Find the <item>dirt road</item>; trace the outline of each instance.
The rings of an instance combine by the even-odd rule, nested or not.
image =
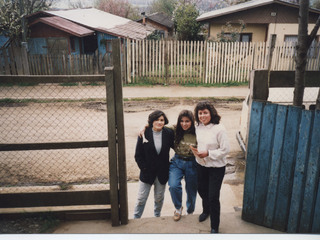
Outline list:
[[[4,104],[0,105],[1,126],[0,124],[1,143],[15,143],[86,141],[103,140],[107,139],[107,115],[105,103],[92,101],[90,102],[73,102],[35,103],[29,102]],[[108,183],[109,168],[108,163],[108,149],[89,149],[30,151],[10,152],[0,152],[0,182],[3,186],[7,185],[30,186],[37,184],[44,185],[55,184],[64,189],[63,183]],[[171,98],[163,100],[124,101],[124,108],[125,131],[126,147],[127,171],[128,180],[138,180],[139,170],[134,159],[134,154],[138,131],[147,121],[148,116],[154,109],[161,109],[167,114],[170,124],[175,124],[179,113],[183,109],[188,109],[193,111],[198,99],[182,98]],[[241,102],[227,101],[218,101],[214,103],[228,132],[231,148],[230,161],[234,161],[241,153],[235,135],[238,129],[241,110]],[[139,88],[131,92],[133,97],[139,94],[144,96]],[[162,88],[163,92],[168,89]]]

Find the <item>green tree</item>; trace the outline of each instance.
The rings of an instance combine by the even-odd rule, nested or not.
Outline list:
[[[174,13],[174,20],[175,26],[179,40],[198,40],[199,38],[199,33],[201,29],[201,25],[195,19],[199,16],[199,12],[196,7],[195,4],[184,4],[180,3],[176,9]]]
[[[168,15],[169,16],[173,16],[173,13],[175,9],[178,2],[178,0],[154,0],[151,4],[149,8],[149,11],[152,13],[158,12],[162,12]]]
[[[221,32],[217,34],[217,38],[209,39],[210,40],[221,42],[234,42],[239,41],[240,37],[240,35],[245,28],[245,26],[244,22],[240,20],[239,23],[239,25],[235,24],[232,25],[230,22],[227,22],[226,25],[222,26],[222,28]]]
[[[311,3],[313,4],[311,5],[313,8],[320,9],[320,0],[315,0]]]
[[[53,0],[49,1],[45,0],[0,0],[0,34],[5,36],[13,40],[22,41],[20,40],[26,41],[27,25],[25,21],[25,16],[29,15],[35,12],[48,9],[51,5]]]

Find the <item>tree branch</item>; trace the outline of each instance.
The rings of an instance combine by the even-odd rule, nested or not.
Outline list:
[[[312,42],[315,38],[317,35],[318,29],[319,31],[320,23],[320,16],[319,16],[314,27],[312,31],[308,37],[308,43],[307,47],[309,50],[309,46],[310,48]]]

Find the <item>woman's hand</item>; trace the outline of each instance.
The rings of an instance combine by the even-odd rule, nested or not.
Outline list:
[[[209,155],[208,152],[209,151],[200,151],[202,152],[198,152],[198,156],[201,158],[205,158],[206,157]]]
[[[149,127],[149,126],[147,123],[146,125],[140,128],[139,133],[140,134],[138,134],[140,138],[142,138],[147,127]]]

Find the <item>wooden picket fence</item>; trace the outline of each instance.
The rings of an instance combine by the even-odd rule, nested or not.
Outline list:
[[[127,39],[127,83],[134,83],[147,82],[165,84],[201,83],[205,84],[233,82],[245,82],[249,80],[251,70],[258,69],[267,69],[269,65],[270,47],[268,43],[264,42],[251,43],[237,42],[233,42],[223,43],[219,42],[187,41],[170,41],[162,40],[158,41],[150,40],[131,40]],[[279,42],[274,46],[270,69],[273,70],[294,70],[295,66],[295,43],[289,42]],[[320,70],[320,44],[309,49],[307,70]]]
[[[320,167],[319,157],[320,149],[320,111],[303,110],[297,107],[273,104],[256,101],[252,102],[248,143],[246,171],[242,217],[246,221],[283,231],[294,233],[320,233],[320,183],[319,179]]]
[[[121,44],[121,49],[122,79],[123,83],[183,84],[191,83],[196,84],[206,84],[236,82],[248,82],[251,71],[257,69],[268,69],[270,64],[270,70],[295,70],[295,43],[288,42],[278,43],[272,48],[273,52],[271,62],[269,58],[271,52],[269,44],[265,42],[250,43],[234,42],[224,43],[218,42],[196,41],[184,41],[162,40],[158,41],[150,40],[133,40],[127,39],[126,44]],[[103,56],[98,54],[90,55],[35,55],[27,54],[26,49],[15,46],[0,51],[0,75],[78,75],[99,74],[103,73],[104,67],[108,66],[110,55]],[[307,70],[320,70],[320,44],[309,49]]]

